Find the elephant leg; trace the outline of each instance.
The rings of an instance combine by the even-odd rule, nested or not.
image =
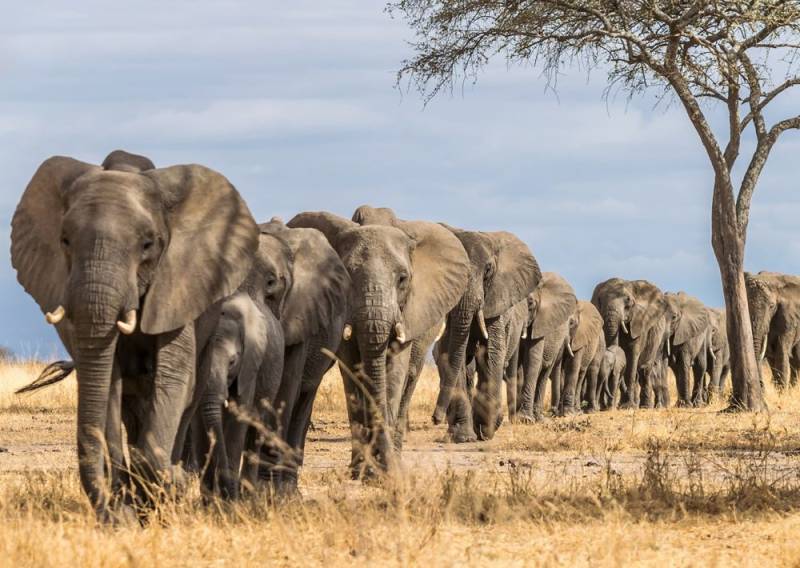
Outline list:
[[[690,362],[684,348],[677,353],[677,360],[674,369],[678,394],[677,407],[688,407],[692,405],[689,397],[689,384]]]
[[[591,413],[600,411],[600,407],[598,399],[598,380],[599,370],[598,366],[593,362],[587,369],[585,381],[586,383],[587,407],[587,411]]]
[[[476,393],[473,402],[473,422],[476,434],[480,440],[488,440],[493,439],[496,429],[502,424],[503,416],[501,404],[503,375],[506,359],[507,342],[505,335],[505,317],[499,317],[487,324],[489,338],[487,344],[483,365],[479,365]]]
[[[455,443],[469,443],[477,441],[473,421],[471,395],[476,364],[473,360],[463,368],[459,375],[457,385],[447,411],[448,430],[451,440]]]
[[[583,354],[580,350],[575,356],[568,359],[566,363],[563,391],[560,403],[559,414],[563,416],[580,413],[577,401],[577,390]]]
[[[183,412],[189,405],[195,382],[196,351],[194,325],[190,324],[179,329],[158,337],[158,365],[151,396],[145,406],[141,432],[136,444],[131,453],[132,468],[140,480],[172,483],[174,481],[170,467],[173,448]]]
[[[789,350],[782,339],[778,343],[776,356],[777,366],[775,376],[774,378],[779,390],[783,390],[790,385],[791,370],[789,360]]]
[[[425,357],[428,347],[425,342],[415,341],[412,350],[405,387],[401,398],[398,412],[397,425],[394,435],[394,443],[395,447],[398,451],[402,450],[403,442],[408,426],[408,415],[413,395],[420,375],[424,367]]]
[[[626,352],[627,363],[625,374],[625,381],[626,391],[620,406],[621,409],[635,409],[639,407],[639,390],[638,378],[640,351],[638,345],[634,343],[634,345],[630,348],[630,352]]]
[[[534,420],[543,414],[543,402],[547,376],[542,373],[544,346],[544,340],[525,340],[521,343],[525,346],[522,356],[523,381],[519,404],[519,417],[525,421]]]
[[[558,414],[560,410],[561,404],[562,390],[565,365],[564,366],[563,356],[559,356],[556,361],[550,374],[551,402],[551,412]],[[544,396],[543,391],[541,396]]]
[[[692,402],[695,407],[703,407],[707,402],[707,393],[705,385],[706,365],[707,363],[705,353],[701,353],[694,361],[691,369],[694,381],[693,385]]]
[[[644,369],[640,369],[639,375],[640,381],[640,387],[639,408],[652,409],[655,404],[655,392],[658,388],[658,382],[654,376],[654,368],[650,366]]]

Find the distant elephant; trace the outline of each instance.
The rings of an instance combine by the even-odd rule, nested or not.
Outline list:
[[[669,352],[668,363],[675,376],[678,395],[677,405],[681,407],[702,406],[706,400],[704,385],[707,364],[708,346],[711,330],[711,324],[707,309],[700,300],[683,292],[677,293],[666,293],[664,297],[671,317],[667,324],[669,331],[668,340]]]
[[[625,352],[627,362],[625,378],[625,390],[620,408],[652,407],[654,403],[652,379],[652,370],[659,358],[663,357],[667,309],[663,294],[656,286],[644,280],[624,280],[620,278],[613,278],[596,285],[591,301],[598,309],[604,321],[605,342],[607,346],[619,345]]]
[[[577,299],[573,288],[564,278],[554,272],[543,272],[539,287],[527,297],[527,303],[529,308],[528,323],[520,341],[520,364],[523,376],[516,411],[518,420],[532,421],[541,419],[544,411],[543,406],[547,381],[554,369],[558,367],[569,335],[569,321],[577,306]],[[553,408],[557,407],[559,401],[557,397],[553,402]]]
[[[780,390],[790,385],[794,386],[800,373],[800,277],[771,272],[760,272],[757,274],[745,273],[746,289],[753,333],[755,351],[760,355],[761,360],[766,358],[772,372],[773,381]]]
[[[491,439],[502,420],[503,414],[501,406],[503,380],[508,348],[505,330],[511,318],[510,310],[534,291],[541,278],[539,266],[529,248],[516,236],[506,232],[476,232],[447,227],[461,242],[469,257],[469,272],[466,289],[456,305],[448,314],[445,334],[441,339],[440,351],[444,364],[440,366],[441,386],[433,418],[434,424],[439,424],[447,417],[452,441],[457,443]],[[477,368],[478,375],[475,395],[471,398],[465,390],[465,367],[475,355],[479,357]]]
[[[164,480],[171,471],[170,460],[182,412],[190,402],[195,381],[196,348],[206,339],[195,335],[195,320],[216,302],[235,292],[247,274],[258,243],[258,228],[239,194],[223,175],[198,165],[151,169],[149,159],[133,160],[112,153],[107,160],[109,170],[65,157],[51,157],[41,165],[26,188],[12,220],[11,257],[19,282],[40,306],[50,324],[54,324],[78,372],[77,442],[81,483],[100,520],[112,520],[117,503],[105,489],[105,469],[111,469],[114,494],[127,483],[122,427],[125,422],[135,480]],[[104,463],[107,448],[111,463]]]
[[[323,233],[313,228],[290,228],[276,218],[261,225],[259,245],[251,272],[243,286],[261,310],[271,310],[281,323],[285,343],[282,371],[278,383],[268,379],[258,382],[265,388],[258,391],[255,399],[269,401],[269,407],[262,412],[262,420],[275,430],[283,444],[260,444],[259,459],[246,465],[246,478],[267,480],[278,492],[291,493],[297,490],[298,470],[302,466],[305,443],[317,391],[324,375],[335,362],[321,350],[336,353],[341,343],[347,316],[351,281],[345,266]],[[269,374],[269,365],[266,361],[261,372]]]
[[[603,354],[598,376],[597,396],[600,401],[601,408],[605,410],[615,410],[619,402],[620,386],[623,379],[626,366],[626,357],[622,348],[617,345],[607,347]]]
[[[562,366],[563,385],[559,407],[559,414],[564,415],[579,413],[581,409],[581,393],[585,390],[588,413],[600,410],[597,398],[597,379],[603,355],[606,349],[603,331],[603,320],[595,306],[589,302],[578,300],[576,308],[569,321],[569,336]]]
[[[726,317],[724,309],[707,308],[711,325],[711,336],[709,342],[709,357],[708,368],[709,380],[707,391],[709,401],[716,396],[721,396],[725,388],[725,380],[730,371],[730,350],[727,338]]]
[[[428,344],[432,343],[446,314],[453,308],[463,294],[469,272],[469,261],[462,245],[452,233],[440,225],[418,221],[395,221],[393,225],[361,225],[325,211],[300,213],[288,223],[289,227],[308,227],[320,229],[337,252],[350,276],[350,320],[345,328],[339,354],[353,439],[351,470],[355,477],[393,469],[395,462],[394,430],[399,426],[400,407],[414,361],[411,356],[425,356],[413,348],[416,339],[427,335]]]
[[[235,412],[247,412],[251,415],[257,415],[256,396],[259,380],[278,384],[282,373],[284,348],[283,332],[278,321],[269,309],[260,308],[246,292],[241,290],[210,308],[198,321],[198,328],[211,328],[210,337],[199,357],[196,388],[192,407],[187,414],[195,419],[196,427],[195,436],[199,463],[205,463],[207,454],[211,451],[204,473],[203,482],[206,490],[219,492],[223,497],[232,498],[238,496],[241,460],[248,424],[240,419]],[[265,390],[269,385],[261,385],[260,390]],[[208,439],[209,432],[214,439]]]

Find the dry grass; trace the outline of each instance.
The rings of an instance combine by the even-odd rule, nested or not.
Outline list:
[[[378,486],[365,486],[346,478],[349,443],[339,378],[334,371],[324,382],[317,403],[302,486],[305,499],[274,506],[258,495],[234,505],[203,505],[196,486],[179,502],[163,504],[158,518],[145,527],[97,528],[78,485],[74,452],[74,379],[37,395],[20,398],[9,393],[35,375],[37,364],[4,367],[0,375],[0,448],[0,510],[0,563],[14,565],[222,565],[226,563],[295,565],[384,564],[619,565],[794,565],[800,557],[800,479],[796,455],[800,449],[800,394],[792,391],[780,399],[769,389],[770,415],[720,415],[721,404],[700,410],[628,411],[552,420],[537,425],[504,425],[492,443],[455,446],[444,443],[442,429],[428,425],[437,385],[434,370],[426,370],[412,409],[412,430],[404,453],[405,473]]]

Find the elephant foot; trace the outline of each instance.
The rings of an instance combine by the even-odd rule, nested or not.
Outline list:
[[[638,405],[635,402],[631,401],[626,401],[622,403],[617,407],[621,410],[634,410],[638,409]]]
[[[582,410],[586,414],[593,414],[599,412],[599,408],[589,406]]]
[[[541,416],[538,417],[538,419],[536,414],[521,413],[517,413],[514,418],[514,423],[519,424],[532,424],[537,422],[541,420]]]
[[[466,424],[460,424],[452,427],[449,432],[451,442],[458,444],[465,443],[471,443],[476,442],[478,438],[474,430]]]
[[[583,412],[582,410],[574,406],[563,407],[559,413],[559,416],[564,417],[576,416],[582,414]]]
[[[676,403],[676,408],[690,408],[693,406],[691,402],[687,400],[681,399],[679,399]]]

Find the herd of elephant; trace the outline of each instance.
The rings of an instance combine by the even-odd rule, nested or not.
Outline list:
[[[454,443],[491,439],[504,419],[503,388],[511,421],[538,421],[551,412],[560,415],[616,408],[669,406],[668,367],[676,376],[679,406],[700,406],[723,387],[729,360],[724,311],[712,309],[685,293],[664,293],[648,281],[613,278],[597,285],[591,301],[579,301],[568,281],[554,273],[542,272],[527,245],[511,233],[469,231],[434,222],[400,220],[390,209],[361,206],[349,220],[327,212],[302,212],[285,224],[278,218],[258,225],[238,192],[223,175],[199,165],[158,168],[147,158],[117,150],[97,166],[64,157],[51,157],[40,166],[23,194],[12,221],[11,256],[19,281],[54,325],[72,361],[54,362],[33,384],[34,388],[59,380],[75,369],[78,377],[77,441],[81,484],[101,520],[109,520],[139,504],[152,504],[154,489],[176,488],[185,469],[198,469],[206,492],[233,499],[245,487],[266,487],[278,493],[295,492],[315,397],[324,374],[338,361],[342,375],[353,442],[350,467],[354,477],[371,476],[394,468],[401,450],[412,396],[428,353],[433,351],[441,381],[432,422],[446,425]],[[800,278],[762,272],[747,276],[757,353],[768,358],[778,385],[795,382],[800,363]],[[551,396],[546,408],[548,378]]]

